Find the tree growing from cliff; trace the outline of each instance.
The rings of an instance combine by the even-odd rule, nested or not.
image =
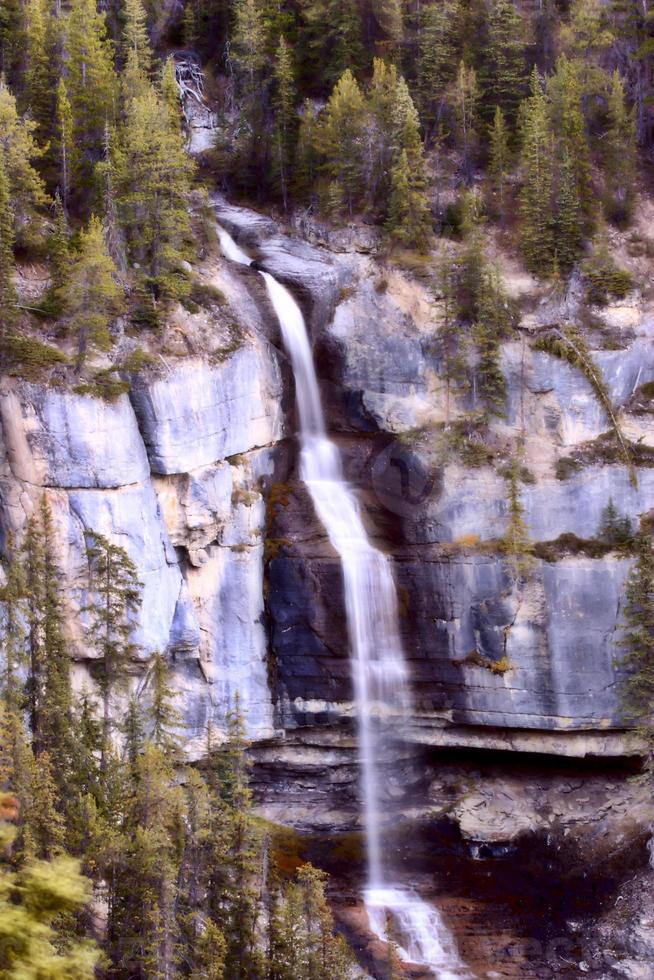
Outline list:
[[[513,575],[516,579],[525,577],[529,572],[533,563],[532,552],[533,548],[530,538],[527,524],[524,519],[524,508],[520,498],[519,475],[519,464],[514,458],[507,477],[508,489],[508,525],[502,541],[502,551],[507,557],[507,563]]]
[[[77,371],[81,372],[91,346],[106,351],[111,347],[110,325],[123,308],[123,292],[116,279],[117,270],[107,250],[101,221],[92,215],[88,227],[79,234],[79,248],[71,263],[69,276],[59,295],[62,304],[64,320],[69,330],[77,339]]]
[[[5,151],[0,146],[0,340],[8,333],[9,329],[16,318],[16,310],[17,296],[14,281],[16,272],[14,254],[14,218],[11,204],[9,182],[5,162]]]
[[[650,741],[654,743],[654,556],[651,528],[643,521],[635,539],[636,562],[626,583],[624,613],[625,630],[621,645],[623,650],[622,665],[627,673],[622,690],[622,701],[625,718],[632,724],[638,726]]]
[[[631,520],[627,515],[621,515],[615,505],[611,496],[602,512],[598,533],[599,538],[609,544],[623,546],[631,542],[633,538],[633,530]]]
[[[125,681],[125,671],[138,649],[132,637],[135,616],[141,606],[141,586],[134,563],[124,549],[97,532],[88,531],[86,535],[86,554],[89,566],[90,599],[85,608],[90,618],[90,636],[101,658],[99,682],[103,701],[102,758],[104,769],[110,748],[111,726],[110,703],[113,692]]]

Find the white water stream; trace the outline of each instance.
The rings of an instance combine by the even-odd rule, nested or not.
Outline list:
[[[300,431],[300,474],[309,491],[315,509],[342,563],[346,609],[353,669],[361,760],[363,812],[367,848],[368,876],[365,900],[371,927],[382,938],[386,937],[389,921],[402,938],[399,954],[405,961],[427,965],[440,980],[460,980],[465,974],[454,943],[437,910],[411,891],[390,885],[383,865],[380,784],[383,721],[400,721],[410,711],[410,697],[406,664],[399,635],[396,590],[388,557],[370,545],[356,496],[344,478],[339,451],[327,435],[311,348],[302,312],[290,292],[269,273],[261,272],[278,319],[295,378]],[[252,259],[219,227],[220,244],[227,259],[250,266]]]

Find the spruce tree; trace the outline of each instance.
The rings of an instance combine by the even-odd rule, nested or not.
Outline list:
[[[503,222],[506,214],[506,190],[507,178],[510,172],[510,166],[511,156],[509,146],[509,136],[504,115],[501,108],[497,106],[495,110],[493,125],[490,131],[490,151],[488,169],[493,196],[493,209]]]
[[[453,93],[457,135],[457,139],[462,159],[462,170],[468,183],[472,179],[472,175],[478,142],[478,123],[479,91],[475,69],[467,66],[462,59],[459,65]]]
[[[360,8],[357,0],[301,0],[300,4],[303,20],[300,30],[300,40],[299,49],[308,51],[308,65],[321,65],[320,77],[328,87],[334,86],[347,70],[354,72],[363,67],[366,59],[362,41],[362,21]]]
[[[57,300],[61,295],[61,291],[65,286],[69,278],[71,263],[70,231],[61,196],[58,192],[55,196],[53,227],[49,238],[48,249],[51,271],[51,290]]]
[[[140,607],[141,588],[135,565],[123,548],[96,532],[88,531],[86,535],[87,545],[86,553],[89,564],[91,598],[85,610],[89,614],[91,622],[90,633],[92,642],[101,658],[99,682],[103,703],[102,756],[104,769],[110,747],[111,722],[110,707],[111,698],[116,688],[124,684],[126,668],[136,653],[137,648],[132,638],[134,616]]]
[[[548,80],[548,90],[554,133],[560,149],[559,157],[562,161],[567,154],[573,167],[577,198],[583,214],[590,219],[594,198],[591,181],[590,154],[582,103],[583,90],[580,78],[579,66],[563,56],[557,61],[555,74]]]
[[[43,181],[32,164],[43,156],[34,139],[36,126],[35,122],[19,117],[14,97],[0,76],[0,145],[3,151],[5,172],[9,187],[9,192],[14,220],[14,232],[18,244],[33,244],[39,241],[39,211],[47,201]]]
[[[391,178],[391,190],[386,227],[392,239],[409,248],[423,249],[427,246],[431,233],[431,223],[428,203],[425,191],[426,182],[422,173],[416,171],[410,164],[407,151],[403,149],[397,162],[393,168]]]
[[[144,93],[147,87],[152,68],[152,54],[146,24],[146,13],[141,0],[125,0],[124,13],[124,25],[122,37],[122,48],[124,65],[122,78],[123,94],[126,102]]]
[[[0,342],[9,331],[16,318],[17,295],[14,281],[16,272],[14,254],[14,216],[11,206],[10,187],[5,163],[6,157],[4,150],[0,144]]]
[[[144,268],[148,285],[155,296],[176,297],[188,286],[186,278],[180,274],[185,238],[189,231],[188,198],[193,165],[185,151],[179,125],[173,125],[169,111],[153,88],[149,87],[145,94],[133,99],[128,108],[126,122],[115,148],[114,161],[119,218],[126,233],[130,258]]]
[[[148,715],[150,726],[149,738],[153,745],[165,753],[168,758],[174,758],[180,750],[179,730],[182,724],[181,712],[176,705],[177,695],[171,688],[169,666],[162,655],[157,651],[153,657],[149,672],[148,681],[150,692],[150,699]]]
[[[107,250],[102,225],[98,217],[92,216],[88,226],[79,234],[79,250],[72,260],[68,280],[61,290],[60,295],[65,321],[69,330],[77,339],[77,370],[81,372],[91,347],[106,351],[111,347],[112,340],[109,328],[113,320],[122,309],[123,301],[122,291],[116,280],[116,268]]]
[[[416,70],[416,84],[421,118],[429,134],[432,134],[442,117],[446,105],[448,90],[455,78],[461,43],[461,16],[459,0],[440,0],[425,5],[421,13],[418,60]]]
[[[49,36],[51,28],[49,10],[44,0],[28,0],[26,8],[26,50],[27,66],[25,76],[25,93],[24,98],[30,114],[36,125],[35,136],[41,146],[45,145],[51,133],[54,104],[53,96],[52,53],[49,42]]]
[[[516,119],[518,107],[525,91],[527,78],[526,72],[524,30],[523,22],[512,0],[493,0],[488,23],[488,42],[484,52],[484,62],[482,76],[484,100],[489,118],[494,110],[498,105],[511,125]]]
[[[551,268],[553,249],[551,220],[553,175],[552,170],[553,145],[547,100],[539,73],[535,68],[531,80],[531,95],[524,105],[521,133],[521,155],[522,187],[520,195],[520,235],[523,254],[528,268],[535,272],[542,272],[543,268]]]
[[[632,217],[636,176],[636,133],[634,113],[627,108],[625,100],[625,88],[623,80],[617,70],[613,73],[608,101],[608,126],[604,145],[603,158],[605,165],[605,212],[608,219],[619,225],[626,225]]]
[[[654,738],[654,557],[651,528],[643,521],[635,539],[636,560],[626,584],[625,593],[624,616],[625,627],[621,645],[624,651],[622,662],[626,675],[622,690],[622,701],[625,718],[631,723],[637,725],[650,741]]]
[[[568,274],[580,256],[583,244],[583,220],[578,191],[578,184],[574,164],[566,148],[560,168],[559,181],[554,220],[554,241],[553,245],[559,269]]]
[[[97,10],[95,0],[71,0],[66,46],[68,71],[66,85],[73,121],[73,158],[71,163],[81,185],[89,185],[95,163],[102,158],[104,132],[106,124],[114,120],[116,107],[116,79],[113,63],[113,48],[108,36],[105,15]]]
[[[57,89],[56,106],[56,135],[55,139],[56,153],[59,169],[59,182],[63,207],[67,211],[70,197],[73,154],[73,120],[72,111],[64,79],[60,78]]]
[[[246,97],[255,97],[259,77],[266,63],[266,32],[261,0],[234,0],[234,25],[232,45],[234,61],[240,76]]]
[[[325,171],[336,188],[351,215],[362,197],[364,190],[364,131],[366,120],[364,97],[351,71],[347,70],[336,85],[324,111],[317,135],[317,145],[325,160]]]
[[[502,541],[502,549],[508,560],[507,564],[515,578],[524,578],[529,572],[533,564],[532,551],[532,545],[529,535],[528,527],[524,519],[524,508],[520,498],[519,479],[519,468],[517,462],[514,458],[509,470],[508,480],[508,526]]]
[[[274,97],[275,119],[275,152],[274,161],[279,180],[280,190],[284,210],[288,210],[289,198],[289,187],[293,160],[296,131],[296,116],[295,107],[296,93],[294,77],[294,69],[291,50],[285,39],[280,37],[275,62],[275,92]]]

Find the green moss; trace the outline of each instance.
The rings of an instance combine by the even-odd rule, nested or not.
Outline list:
[[[211,283],[196,279],[192,280],[188,294],[181,297],[181,302],[188,311],[192,313],[197,313],[201,308],[208,309],[217,306],[222,306],[227,302],[224,293],[217,287]]]
[[[619,550],[624,553],[630,553],[630,543],[626,542],[617,549],[615,544],[609,543],[598,538],[583,539],[570,532],[566,532],[554,540],[546,542],[539,542],[534,545],[534,553],[537,558],[552,563],[558,561],[567,556],[583,555],[595,559],[602,558],[612,551]]]
[[[68,364],[68,359],[64,353],[55,347],[30,337],[10,334],[0,341],[0,352],[8,368],[13,372],[29,379],[39,378],[42,372],[58,364]]]
[[[506,656],[504,656],[496,661],[482,654],[475,650],[470,652],[461,660],[455,661],[456,665],[473,665],[481,667],[497,675],[502,675],[515,668]]]
[[[120,368],[127,373],[135,374],[150,366],[153,366],[156,362],[156,358],[141,347],[137,347],[123,362]]]
[[[129,391],[130,383],[116,376],[117,367],[98,372],[91,380],[76,385],[73,390],[78,394],[98,398],[110,402],[116,401],[120,397]]]
[[[622,299],[633,289],[634,283],[633,276],[627,270],[619,268],[613,261],[607,253],[600,253],[593,256],[585,262],[582,270],[586,283],[586,296],[589,303],[596,305],[605,305],[612,299]]]

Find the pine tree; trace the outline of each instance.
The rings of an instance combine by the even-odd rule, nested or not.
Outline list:
[[[638,725],[650,741],[654,736],[654,554],[651,530],[643,521],[635,539],[636,561],[626,582],[624,613],[625,628],[621,646],[624,651],[622,665],[626,673],[622,691],[623,714],[630,723]]]
[[[424,176],[411,167],[407,151],[403,149],[397,162],[393,168],[391,178],[391,192],[386,227],[392,239],[409,248],[425,249],[431,236],[431,223],[428,202],[426,197]]]
[[[559,269],[568,274],[580,256],[583,244],[583,220],[578,191],[578,184],[574,165],[568,150],[565,150],[560,169],[559,182],[554,220],[554,249]]]
[[[58,192],[55,196],[53,228],[49,238],[48,247],[48,252],[50,260],[51,276],[51,290],[55,297],[59,297],[69,278],[71,264],[70,231],[61,197]]]
[[[401,53],[403,38],[403,7],[402,0],[377,0],[373,6],[373,14],[376,21],[380,36],[377,42],[377,51],[379,56],[397,64],[401,64]]]
[[[126,668],[138,649],[132,639],[133,617],[140,607],[141,585],[138,580],[136,567],[124,549],[97,532],[87,531],[87,552],[90,574],[91,598],[86,608],[91,618],[91,638],[102,659],[99,684],[103,700],[102,756],[104,769],[109,750],[111,728],[110,701],[115,689],[124,683]]]
[[[589,219],[594,199],[591,181],[590,154],[582,105],[582,89],[578,66],[563,56],[557,61],[556,72],[548,81],[548,89],[554,133],[560,148],[559,158],[563,160],[567,154],[573,167],[577,198],[583,214]]]
[[[608,127],[605,140],[603,156],[605,163],[605,212],[608,219],[619,225],[626,225],[632,216],[636,175],[636,132],[634,112],[628,110],[625,103],[625,85],[617,69],[612,76],[608,104]]]
[[[299,114],[300,118],[293,175],[294,190],[298,197],[305,199],[314,193],[319,166],[318,137],[319,122],[317,110],[312,100],[306,99],[303,104]]]
[[[17,295],[14,281],[16,273],[14,255],[14,215],[11,207],[10,188],[5,162],[6,155],[0,144],[0,342],[7,333],[16,319],[16,312]]]
[[[509,146],[509,136],[504,115],[501,108],[496,106],[493,125],[490,131],[490,155],[488,169],[493,196],[494,210],[503,222],[506,213],[505,206],[506,184],[510,169],[511,156]]]
[[[112,321],[122,308],[122,291],[116,280],[116,268],[107,251],[101,221],[92,215],[88,227],[79,234],[79,250],[72,260],[68,282],[62,288],[60,297],[68,329],[76,336],[78,349],[77,370],[81,371],[91,346],[105,351],[111,347],[112,341],[109,329]]]
[[[71,162],[72,168],[78,176],[78,184],[85,185],[90,182],[94,165],[102,156],[105,125],[114,121],[116,97],[116,80],[113,64],[113,52],[106,25],[105,14],[98,12],[95,0],[71,0],[66,47],[68,71],[66,85],[73,119],[73,158]]]
[[[479,92],[475,70],[461,61],[459,67],[454,88],[454,104],[458,143],[461,151],[462,161],[462,169],[467,181],[471,180],[478,139],[478,114]]]
[[[62,856],[50,861],[32,861],[14,873],[0,868],[0,974],[8,980],[18,980],[29,977],[46,977],[50,980],[93,980],[102,958],[98,948],[92,940],[78,938],[68,926],[72,916],[79,914],[91,900],[91,882],[80,874],[78,861]]]
[[[26,7],[26,26],[27,66],[25,76],[25,102],[36,125],[35,136],[41,146],[45,146],[51,132],[54,105],[53,98],[53,85],[51,52],[48,42],[48,35],[51,27],[49,12],[45,0],[29,0]]]
[[[21,0],[5,0],[0,7],[0,76],[8,79],[12,79],[18,64],[24,43],[24,10]]]
[[[141,0],[125,0],[124,9],[124,25],[122,37],[122,48],[124,64],[122,80],[123,86],[123,94],[126,102],[133,98],[145,94],[152,68],[152,53],[146,25],[146,13]]]
[[[129,106],[125,125],[115,149],[114,160],[119,218],[126,233],[130,257],[144,267],[149,285],[155,296],[174,297],[181,295],[189,283],[180,273],[185,237],[189,231],[188,198],[193,165],[185,151],[179,125],[173,126],[169,112],[156,92],[151,86],[145,94],[132,100]]]
[[[608,544],[619,546],[623,546],[630,543],[633,538],[632,526],[630,518],[626,515],[621,515],[617,509],[612,498],[610,497],[606,506],[603,510],[598,531],[598,537]]]
[[[318,148],[326,160],[325,170],[332,182],[336,184],[350,215],[363,196],[364,149],[365,103],[360,89],[351,71],[347,70],[336,85],[324,111],[317,137]]]
[[[508,560],[507,564],[515,578],[524,578],[528,573],[533,563],[532,554],[532,546],[527,525],[524,519],[524,508],[520,499],[518,462],[514,460],[511,465],[508,480],[508,512],[509,522],[502,543],[502,549]]]
[[[347,70],[355,72],[365,65],[365,55],[362,40],[362,22],[360,9],[357,0],[301,0],[301,7],[303,22],[301,29],[299,50],[306,50],[308,54],[308,65],[321,65],[320,76],[326,86],[334,86]]]
[[[43,156],[34,139],[36,125],[33,121],[21,118],[17,111],[15,99],[0,77],[0,144],[3,148],[4,164],[14,220],[14,232],[18,244],[35,244],[39,238],[39,209],[47,203],[47,197],[42,180],[32,163]]]
[[[157,651],[153,657],[149,673],[150,697],[150,704],[148,713],[150,725],[150,741],[170,758],[174,758],[180,749],[179,729],[182,724],[182,716],[175,704],[178,695],[170,687],[170,671],[169,666],[161,654]]]
[[[61,196],[64,210],[67,211],[71,187],[71,172],[73,156],[73,120],[72,111],[64,79],[60,78],[57,89],[56,110],[56,152],[59,168]]]
[[[289,185],[293,158],[296,129],[295,123],[296,119],[295,105],[296,95],[293,64],[291,50],[285,39],[280,37],[275,62],[275,88],[274,105],[276,112],[275,127],[276,131],[275,136],[276,147],[275,160],[284,211],[288,210]]]
[[[260,0],[234,0],[233,56],[246,93],[250,97],[255,96],[258,79],[266,63],[266,34],[263,13]]]
[[[511,125],[515,121],[519,104],[525,91],[527,77],[526,72],[524,30],[522,20],[512,0],[493,0],[488,23],[488,43],[484,53],[484,66],[482,77],[484,98],[489,116],[498,105]]]
[[[551,266],[553,251],[551,220],[553,175],[552,170],[552,138],[547,101],[539,74],[535,68],[531,80],[531,95],[524,105],[521,136],[521,153],[522,187],[520,197],[520,232],[522,249],[527,266],[533,271],[538,272]]]
[[[447,92],[454,80],[459,59],[461,42],[460,27],[461,14],[458,0],[440,0],[428,4],[422,9],[416,82],[421,119],[430,133],[435,129],[443,114],[447,99]]]

